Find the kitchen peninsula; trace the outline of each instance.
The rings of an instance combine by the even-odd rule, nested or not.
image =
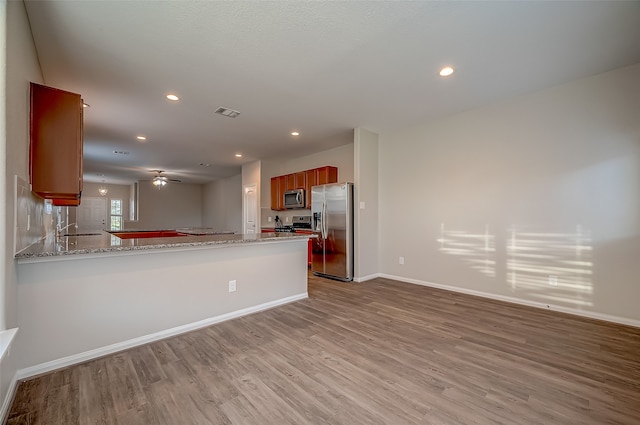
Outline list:
[[[20,363],[21,378],[56,369],[156,340],[307,297],[307,242],[310,235],[275,233],[250,235],[232,234],[196,235],[150,238],[120,238],[107,232],[98,234],[48,238],[17,254],[19,331],[20,351],[16,357]]]

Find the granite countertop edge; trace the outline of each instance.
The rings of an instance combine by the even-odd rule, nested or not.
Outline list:
[[[304,239],[308,239],[311,235],[305,234],[275,233],[250,235],[236,234],[187,236],[167,238],[139,239],[124,239],[119,242],[123,245],[112,245],[111,240],[112,236],[104,231],[104,235],[94,236],[68,236],[56,238],[45,238],[13,256],[17,260],[57,257],[67,257],[77,255],[82,255],[131,251],[140,251],[159,250],[174,248],[183,248],[248,244]],[[74,247],[67,247],[72,243]]]

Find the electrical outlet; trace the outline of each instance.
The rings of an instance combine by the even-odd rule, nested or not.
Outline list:
[[[237,288],[237,284],[236,280],[230,280],[229,283],[229,292],[235,292]]]
[[[360,201],[359,206],[360,209],[365,209],[365,203],[364,201]]]
[[[399,259],[399,263],[400,265],[404,265],[404,261],[405,261],[404,257],[400,256]]]
[[[553,286],[557,286],[558,284],[558,277],[553,275],[549,275],[548,281],[549,285]]]
[[[285,220],[286,222],[290,222],[291,221],[291,217],[286,217]]]
[[[272,222],[272,218],[270,215],[268,218],[268,222]]]

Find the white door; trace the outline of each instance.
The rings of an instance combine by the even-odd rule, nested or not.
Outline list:
[[[77,208],[77,218],[78,228],[80,232],[92,232],[100,230],[108,230],[106,225],[107,209],[107,200],[104,198],[89,198],[82,198],[81,204]]]
[[[258,222],[257,185],[255,184],[243,186],[243,234],[257,234]]]

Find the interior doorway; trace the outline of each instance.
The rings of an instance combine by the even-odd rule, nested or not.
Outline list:
[[[81,203],[77,208],[77,221],[79,232],[93,232],[101,230],[108,230],[106,226],[107,210],[107,203],[105,198],[87,197],[88,198],[83,198]]]
[[[243,234],[256,234],[258,230],[258,222],[257,185],[255,184],[252,184],[243,186]]]

